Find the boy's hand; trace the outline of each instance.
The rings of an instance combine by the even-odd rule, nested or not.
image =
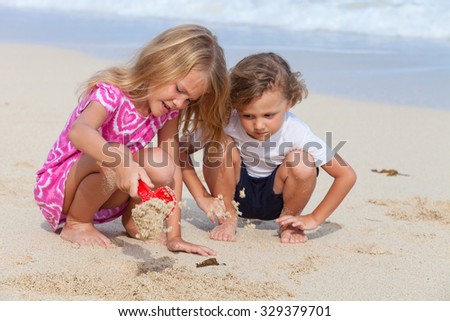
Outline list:
[[[295,215],[285,215],[280,217],[275,221],[282,227],[291,226],[297,228],[301,230],[312,230],[316,228],[321,224],[315,220],[313,215],[312,214],[308,214],[306,215],[301,215],[303,216]]]

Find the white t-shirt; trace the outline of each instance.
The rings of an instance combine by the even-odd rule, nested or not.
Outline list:
[[[233,138],[238,148],[249,175],[253,177],[267,177],[283,162],[287,154],[293,150],[303,150],[309,153],[314,159],[314,164],[309,165],[317,167],[324,165],[333,158],[334,153],[326,143],[315,135],[312,132],[308,126],[291,112],[285,113],[285,120],[281,128],[266,141],[260,141],[253,138],[247,134],[241,125],[237,111],[233,110],[229,124],[225,127],[225,133]]]

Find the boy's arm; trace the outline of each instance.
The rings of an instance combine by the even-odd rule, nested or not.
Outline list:
[[[336,154],[329,162],[322,167],[330,176],[334,177],[334,180],[323,200],[319,204],[311,214],[318,223],[319,224],[323,223],[341,203],[354,185],[356,181],[356,174],[350,165],[345,162],[343,158]]]
[[[319,204],[313,211],[312,213],[299,216],[283,216],[276,220],[282,225],[287,225],[291,224],[293,227],[297,227],[301,229],[314,229],[325,221],[341,203],[356,182],[356,175],[352,167],[348,164],[337,154],[329,162],[321,167],[331,176],[335,178],[323,200]]]

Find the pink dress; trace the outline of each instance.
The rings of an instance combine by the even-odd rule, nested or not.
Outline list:
[[[58,228],[59,224],[65,222],[66,216],[62,211],[66,179],[73,164],[82,154],[68,139],[68,133],[74,122],[78,118],[90,101],[97,101],[107,110],[107,118],[98,131],[106,141],[125,144],[133,153],[147,146],[163,125],[169,120],[178,117],[179,111],[175,110],[159,117],[151,115],[144,117],[138,113],[132,101],[120,90],[115,86],[105,83],[99,83],[86,98],[81,101],[72,113],[59,137],[51,149],[43,166],[36,174],[36,184],[34,190],[35,199],[44,216],[54,230]],[[127,205],[126,203],[114,209],[101,209],[95,214],[94,223],[102,223],[110,221],[120,216]]]

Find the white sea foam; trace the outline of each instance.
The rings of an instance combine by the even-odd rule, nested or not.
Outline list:
[[[144,0],[75,0],[70,1],[52,0],[0,0],[0,6],[4,6],[17,9],[32,9],[58,11],[83,12],[93,15],[106,17],[119,16],[126,18],[143,18],[141,17],[192,20],[202,22],[218,22],[226,24],[276,27],[288,30],[296,30],[346,32],[373,35],[450,39],[450,2],[446,0],[314,0],[260,0],[256,1],[244,0],[159,0],[152,1]]]
[[[0,0],[0,42],[14,43],[19,42],[44,44],[78,50],[103,58],[125,60],[146,41],[167,28],[180,23],[194,22],[204,24],[216,34],[227,55],[227,63],[231,66],[247,54],[262,51],[274,51],[283,55],[290,63],[293,69],[302,72],[311,91],[365,100],[371,100],[390,103],[450,109],[450,93],[447,88],[450,80],[450,2],[443,0],[257,0],[76,0],[69,1],[55,0]]]

